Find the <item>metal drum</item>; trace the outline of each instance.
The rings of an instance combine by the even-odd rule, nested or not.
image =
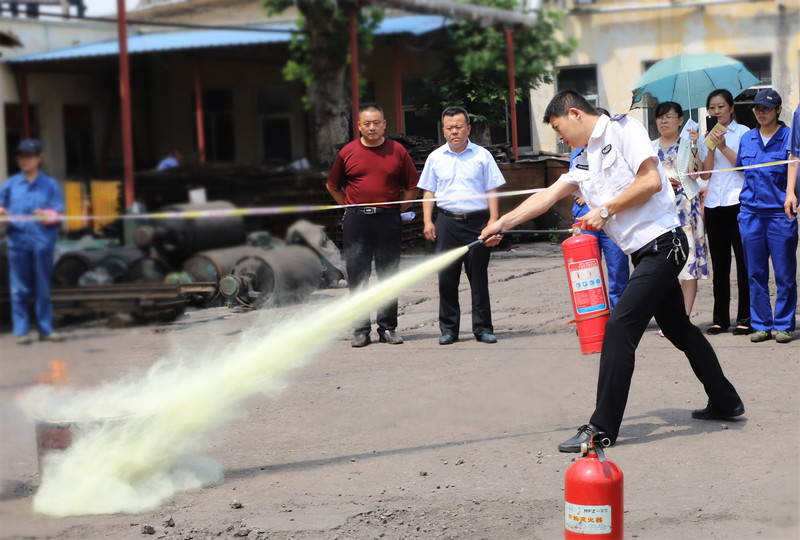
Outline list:
[[[281,305],[302,302],[315,290],[324,284],[322,265],[319,258],[313,250],[302,246],[289,246],[284,248],[266,251],[245,257],[238,261],[230,274],[223,277],[220,281],[220,291],[230,303],[236,303],[250,307],[258,307],[266,305]]]

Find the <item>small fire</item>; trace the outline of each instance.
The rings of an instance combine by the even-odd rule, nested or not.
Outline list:
[[[70,376],[67,370],[66,362],[60,361],[49,361],[49,371],[44,373],[38,377],[37,382],[40,384],[47,384],[61,387],[66,386],[70,383]]]

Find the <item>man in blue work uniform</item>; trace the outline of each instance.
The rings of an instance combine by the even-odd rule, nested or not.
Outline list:
[[[791,130],[779,119],[782,101],[780,95],[772,89],[763,89],[754,98],[753,110],[759,125],[742,136],[735,166],[755,166],[744,171],[744,181],[740,196],[741,207],[738,220],[743,246],[750,290],[751,325],[755,332],[750,339],[754,342],[764,342],[772,337],[772,328],[776,330],[775,341],[784,344],[793,341],[790,332],[794,332],[797,306],[797,266],[798,224],[794,217],[787,219],[786,213],[788,165],[757,166],[786,160]],[[774,314],[771,304],[769,285],[770,259],[772,264],[777,292],[775,301]]]
[[[52,330],[52,303],[50,296],[55,243],[58,237],[58,214],[64,212],[64,202],[62,192],[57,181],[41,172],[39,168],[42,158],[42,150],[40,142],[34,139],[24,139],[16,148],[16,157],[21,172],[10,177],[0,189],[0,215],[21,216],[38,216],[36,220],[9,221],[7,230],[8,254],[13,330],[19,344],[26,345],[31,343],[29,324],[29,298],[34,297],[39,339],[45,341],[61,341],[62,337]]]

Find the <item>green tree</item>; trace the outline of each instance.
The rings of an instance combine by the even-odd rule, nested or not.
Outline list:
[[[297,23],[299,31],[294,37],[290,45],[290,57],[284,68],[284,76],[287,81],[302,82],[306,88],[305,102],[310,114],[312,146],[312,156],[317,163],[323,166],[331,166],[336,156],[338,147],[350,140],[349,122],[351,106],[348,79],[350,61],[348,8],[357,7],[359,59],[363,59],[372,50],[372,33],[384,16],[382,8],[360,7],[360,2],[353,0],[261,0],[269,15],[280,13],[294,5],[299,11]]]
[[[445,29],[438,41],[441,68],[435,74],[423,79],[423,90],[417,100],[419,108],[426,108],[437,118],[443,108],[452,105],[463,105],[471,114],[474,125],[472,133],[475,141],[483,144],[490,144],[489,129],[490,125],[505,125],[509,102],[507,47],[504,27],[483,27],[476,22],[459,19]],[[577,44],[573,38],[560,42],[553,37],[562,28],[564,13],[557,11],[543,9],[535,25],[514,29],[513,38],[515,69],[516,100],[527,99],[531,90],[543,83],[553,83],[553,67],[561,57],[569,55]],[[474,0],[470,3],[510,10],[519,5],[518,0]]]

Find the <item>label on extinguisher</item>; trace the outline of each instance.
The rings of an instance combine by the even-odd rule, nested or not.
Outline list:
[[[569,531],[581,534],[595,534],[599,535],[604,534],[610,534],[612,531],[612,507],[608,505],[592,506],[575,504],[565,501],[565,529]]]
[[[600,265],[596,258],[568,264],[568,269],[576,313],[579,315],[590,314],[608,309],[605,298]]]

